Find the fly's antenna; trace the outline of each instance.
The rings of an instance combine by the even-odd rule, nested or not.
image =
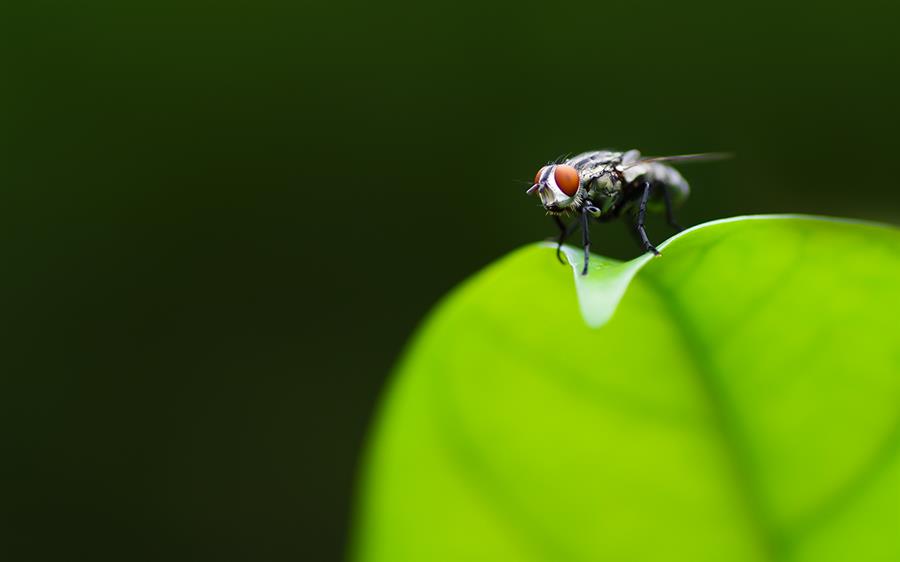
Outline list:
[[[527,194],[531,194],[538,188],[538,184],[534,183],[535,182],[528,180],[518,179],[514,181],[522,186],[528,186],[525,192]]]

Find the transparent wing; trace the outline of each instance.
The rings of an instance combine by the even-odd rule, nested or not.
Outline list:
[[[628,168],[647,163],[654,162],[672,162],[676,163],[695,162],[702,162],[717,161],[731,158],[735,155],[731,153],[717,152],[715,153],[704,153],[679,155],[641,158],[623,165],[623,168]]]

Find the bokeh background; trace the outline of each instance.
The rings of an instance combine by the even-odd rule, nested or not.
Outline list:
[[[679,217],[685,225],[743,213],[806,212],[900,223],[898,12],[895,3],[679,2],[298,2],[238,1],[74,2],[33,0],[0,7],[0,297],[2,304],[0,558],[7,560],[340,560],[344,555],[358,461],[380,392],[404,343],[432,304],[457,283],[509,250],[553,234],[552,224],[523,190],[538,167],[559,154],[603,147],[639,148],[649,155],[729,149],[735,160],[682,168],[695,190]],[[594,229],[596,251],[628,258],[637,252],[622,225]],[[649,228],[657,242],[670,234],[657,220]]]

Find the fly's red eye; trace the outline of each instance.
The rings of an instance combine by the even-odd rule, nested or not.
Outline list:
[[[572,166],[564,165],[557,165],[554,171],[554,178],[559,189],[569,196],[574,196],[578,189],[580,182],[579,174]]]
[[[535,176],[534,181],[535,184],[539,183],[541,175],[542,175],[547,166],[544,166],[539,169]]]

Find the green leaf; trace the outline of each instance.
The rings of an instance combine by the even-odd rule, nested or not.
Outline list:
[[[663,258],[643,256],[625,265],[594,256],[588,277],[576,276],[577,294],[572,289],[572,272],[557,262],[554,248],[536,244],[515,252],[472,278],[446,298],[415,337],[388,391],[366,461],[354,532],[354,560],[391,562],[439,560],[768,561],[900,561],[900,231],[883,226],[825,219],[769,216],[718,221],[691,229],[661,245]],[[567,248],[570,261],[580,263],[580,251]]]

